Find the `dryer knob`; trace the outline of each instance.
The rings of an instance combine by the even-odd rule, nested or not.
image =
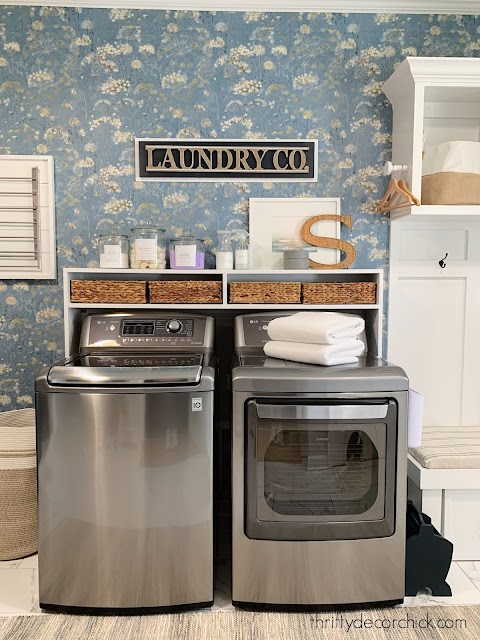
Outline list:
[[[166,326],[168,332],[171,333],[178,333],[182,328],[182,324],[177,320],[173,319],[169,321],[168,322]]]

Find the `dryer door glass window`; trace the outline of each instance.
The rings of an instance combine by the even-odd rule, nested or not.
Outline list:
[[[288,519],[292,517],[309,517],[330,518],[334,516],[347,517],[352,520],[372,510],[376,506],[377,517],[383,517],[384,505],[381,494],[385,475],[384,459],[379,460],[378,446],[383,444],[380,434],[384,425],[376,424],[368,428],[377,431],[376,445],[362,427],[333,430],[301,430],[277,429],[275,424],[266,422],[259,427],[257,450],[262,457],[260,461],[260,474],[263,470],[263,496],[258,497],[262,519],[269,519],[271,511]],[[262,510],[263,502],[268,507]]]
[[[373,404],[300,404],[292,405],[252,400],[247,403],[248,421],[246,471],[246,534],[251,538],[287,540],[344,539],[390,536],[394,531],[394,487],[396,456],[396,403],[383,401]]]

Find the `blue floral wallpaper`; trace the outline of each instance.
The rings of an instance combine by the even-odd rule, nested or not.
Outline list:
[[[372,214],[387,182],[381,174],[383,161],[390,158],[391,108],[381,92],[382,83],[405,56],[479,56],[480,18],[468,16],[298,13],[150,11],[6,6],[0,8],[0,154],[52,154],[55,164],[58,267],[73,266],[97,266],[97,237],[116,228],[125,233],[135,224],[153,222],[165,227],[170,237],[189,229],[211,247],[216,243],[216,229],[248,226],[248,197],[342,196],[342,213],[354,216],[353,240],[358,252],[355,268],[388,267],[388,218]],[[319,183],[135,183],[134,178],[134,136],[229,138],[314,138],[319,140]],[[33,378],[42,365],[63,355],[62,288],[60,282],[0,281],[0,410],[33,405]]]

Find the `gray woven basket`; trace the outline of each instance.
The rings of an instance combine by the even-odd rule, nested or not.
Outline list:
[[[25,409],[0,413],[0,561],[10,560],[27,556],[37,551],[37,503],[35,441],[35,414],[33,409]]]

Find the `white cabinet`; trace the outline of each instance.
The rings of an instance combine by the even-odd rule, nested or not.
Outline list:
[[[478,369],[480,358],[480,222],[465,223],[455,222],[450,218],[431,223],[411,217],[392,224],[391,247],[391,264],[389,293],[388,358],[405,369],[413,388],[425,396],[424,424],[430,426],[480,425],[479,380]],[[438,263],[448,251],[446,266],[443,270]]]
[[[394,164],[407,166],[403,176],[395,175],[406,180],[413,194],[421,199],[422,171],[422,152],[424,144],[429,146],[451,141],[480,142],[480,58],[449,58],[407,57],[399,66],[383,86],[383,91],[393,105],[393,118],[392,159]],[[480,216],[480,205],[449,206],[443,205],[420,205],[391,212],[392,219],[411,215],[420,218],[428,219],[437,216],[453,215],[458,219],[468,219],[474,216]]]
[[[424,426],[437,427],[462,426],[467,434],[470,428],[480,425],[479,381],[480,337],[480,205],[429,205],[424,191],[422,205],[392,211],[390,251],[388,342],[388,359],[403,367],[409,377],[412,388],[424,395]],[[443,179],[446,174],[428,170],[426,147],[456,141],[466,141],[468,146],[480,142],[480,58],[406,58],[383,86],[393,108],[392,162],[397,165],[407,165],[403,175],[394,175],[406,180],[413,194],[422,200],[422,173],[434,173]],[[480,519],[480,478],[478,469],[426,469],[409,454],[409,497],[421,496],[421,506],[444,536],[454,543],[454,560],[480,560],[480,538],[478,534]],[[438,264],[448,252],[444,269]],[[451,177],[459,185],[458,177],[453,173]],[[446,183],[435,183],[436,190]]]

